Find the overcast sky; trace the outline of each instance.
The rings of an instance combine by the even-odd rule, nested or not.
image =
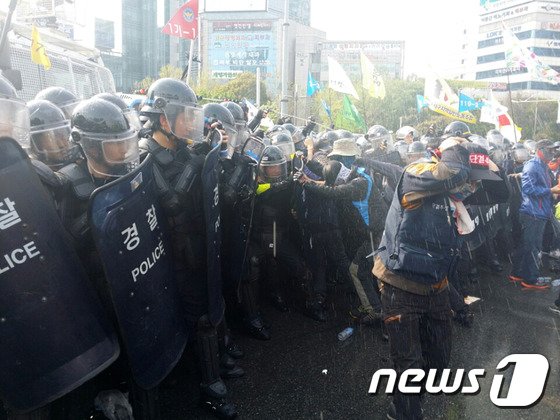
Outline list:
[[[460,36],[468,21],[477,21],[479,0],[311,0],[311,20],[312,26],[325,31],[329,40],[405,40],[405,73],[415,73],[422,76],[430,64],[436,71],[449,70],[452,66],[448,57],[457,53],[456,49],[461,47]]]

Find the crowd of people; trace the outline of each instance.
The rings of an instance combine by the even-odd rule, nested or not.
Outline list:
[[[448,364],[451,347],[451,320],[470,328],[475,317],[465,300],[482,264],[500,273],[513,262],[508,279],[531,291],[550,288],[550,280],[540,275],[542,260],[553,270],[560,268],[559,223],[554,216],[555,194],[559,194],[560,144],[548,140],[515,142],[492,129],[485,137],[471,133],[467,124],[455,120],[440,132],[434,125],[423,135],[409,125],[394,132],[375,124],[364,134],[321,128],[312,117],[301,127],[286,119],[263,131],[259,126],[267,111],[261,110],[250,121],[245,104],[229,101],[199,106],[195,92],[181,80],[163,78],[153,83],[138,111],[129,108],[116,94],[104,93],[82,101],[62,87],[47,88],[25,105],[7,80],[0,77],[0,102],[5,108],[0,125],[4,137],[14,138],[30,158],[67,235],[104,308],[124,350],[119,357],[87,371],[87,376],[45,400],[35,413],[46,410],[87,379],[99,380],[100,389],[117,388],[125,377],[135,416],[148,419],[156,413],[157,387],[177,362],[187,346],[195,346],[201,375],[201,404],[218,417],[235,418],[238,409],[228,398],[224,380],[245,375],[235,361],[245,355],[232,338],[228,323],[234,323],[257,340],[270,340],[273,331],[260,310],[266,302],[280,311],[294,309],[319,322],[329,322],[326,303],[334,298],[332,284],[347,306],[347,315],[355,322],[385,329],[390,339],[391,357],[398,374],[409,368],[444,368]],[[176,346],[159,375],[150,382],[141,373],[152,368],[150,360],[137,360],[114,283],[108,269],[111,257],[101,250],[108,238],[94,239],[91,201],[95,191],[108,191],[112,185],[126,184],[150,162],[149,171],[141,173],[153,183],[157,204],[164,214],[157,222],[168,232],[172,270],[161,299],[174,291],[164,311],[172,312],[176,300],[181,325],[172,331]],[[404,420],[422,418],[421,397],[396,392],[387,416]],[[121,225],[128,249],[133,249],[135,231]],[[7,408],[15,405],[2,389]],[[149,275],[148,265],[135,274]],[[152,335],[140,338],[150,344]],[[101,370],[114,372],[104,377]]]

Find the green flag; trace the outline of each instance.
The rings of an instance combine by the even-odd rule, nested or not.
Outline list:
[[[365,132],[367,128],[364,120],[350,100],[346,94],[343,100],[343,106],[342,110],[338,115],[336,121],[336,126],[340,128],[345,129],[352,132]]]

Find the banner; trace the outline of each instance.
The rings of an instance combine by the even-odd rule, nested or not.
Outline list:
[[[420,113],[422,109],[428,107],[429,105],[428,101],[426,100],[424,96],[418,94],[416,95],[417,105],[417,109],[418,113]]]
[[[162,33],[172,36],[175,36],[180,38],[194,40],[198,35],[198,0],[187,0],[186,3],[181,6],[176,13],[162,29]]]
[[[34,25],[32,28],[32,32],[31,55],[32,61],[39,65],[43,65],[44,69],[48,71],[51,67],[51,63],[49,58],[46,53],[45,48],[41,40],[40,35],[36,27]]]
[[[485,106],[486,106],[486,102],[484,101],[478,101],[471,97],[466,95],[461,92],[459,96],[459,112],[463,112],[467,111],[480,109]]]
[[[427,101],[429,109],[437,113],[459,121],[472,124],[476,123],[476,117],[469,112],[459,112],[459,98],[452,88],[448,85],[446,81],[434,74],[425,78],[424,99]]]
[[[344,70],[341,66],[334,58],[328,57],[329,78],[328,85],[330,88],[338,92],[352,95],[354,98],[359,99],[359,97],[352,83]]]
[[[362,84],[364,88],[372,98],[385,99],[386,93],[384,82],[380,74],[376,70],[374,66],[364,53],[360,51],[360,56],[362,79]]]
[[[326,113],[331,121],[332,123],[332,115],[330,107],[328,105],[325,100],[321,100],[322,104],[323,107]]]
[[[314,93],[321,90],[321,87],[318,81],[317,81],[312,77],[311,72],[308,72],[307,89],[307,96],[313,96]]]
[[[453,119],[458,121],[462,121],[466,123],[475,124],[477,121],[475,116],[469,112],[460,112],[455,108],[449,105],[442,102],[438,102],[434,103],[430,102],[429,105],[429,109],[439,114]]]

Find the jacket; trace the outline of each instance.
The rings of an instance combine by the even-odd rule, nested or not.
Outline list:
[[[552,173],[548,167],[541,159],[535,157],[525,163],[523,170],[521,183],[522,201],[519,212],[541,219],[548,219],[552,216],[553,198],[550,188],[552,187],[553,179]]]

